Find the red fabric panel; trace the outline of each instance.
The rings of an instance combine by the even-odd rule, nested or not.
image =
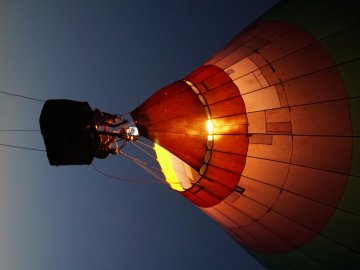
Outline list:
[[[231,98],[239,95],[239,91],[237,87],[232,82],[230,83],[226,83],[219,86],[207,92],[203,95],[206,100],[208,104],[210,104]]]
[[[254,222],[254,220],[250,217],[226,201],[224,201],[213,207],[225,216],[235,224],[240,227],[243,226],[248,225]]]
[[[263,38],[257,37],[253,37],[253,38],[246,42],[245,42],[244,46],[254,49],[256,49],[256,50],[263,47],[267,44],[269,43],[269,41]]]
[[[248,27],[247,29],[236,36],[226,45],[224,49],[220,50],[214,57],[209,60],[209,64],[215,64],[225,69],[231,65],[250,55],[255,56],[260,54],[257,53],[251,54],[254,50],[258,50],[265,47],[270,42],[268,41],[276,40],[290,30],[293,26],[286,23],[280,22],[267,22],[258,25],[254,24]],[[254,61],[259,66],[263,66],[266,62],[259,65],[259,62]]]
[[[291,220],[285,216],[279,214],[273,211],[271,211],[258,221],[262,227],[255,225],[256,224],[244,228],[247,232],[253,235],[259,235],[259,238],[271,248],[271,253],[280,253],[292,249],[296,248],[307,242],[309,238],[310,239],[314,237],[317,233],[314,232],[304,227],[296,222]],[[275,237],[280,238],[277,242]]]
[[[232,232],[231,234],[237,242],[241,245],[253,250],[260,251],[264,253],[270,253],[271,249],[266,246],[269,243],[262,241],[261,237],[262,235],[260,234],[253,236],[247,232],[242,228],[228,228],[227,227],[228,231]],[[276,243],[280,241],[282,239],[280,239],[274,235],[272,236],[276,239],[274,239],[270,242],[274,242]],[[267,240],[269,238],[268,234],[267,236]],[[251,226],[256,226],[255,224]]]
[[[282,134],[290,134],[292,131],[292,127],[291,122],[276,122],[272,123],[267,123],[266,125],[266,129],[268,133],[277,134],[275,133]]]
[[[285,82],[283,86],[290,105],[293,106],[295,105],[306,104],[324,101],[338,99],[342,99],[346,97],[346,95],[341,78],[338,75],[338,71],[336,67],[331,68],[293,80]]]
[[[207,86],[201,83],[200,84],[196,84],[195,86],[199,92],[200,93],[204,93],[208,91]]]
[[[283,215],[281,215],[273,211],[271,211],[263,217],[259,222],[263,226],[269,230],[283,239],[285,239],[291,243],[295,248],[305,243],[317,234],[317,232],[314,232],[308,229],[296,222]]]
[[[198,114],[198,118],[199,117],[206,113],[203,107],[197,96],[190,87],[186,91],[182,92],[175,96],[170,96],[165,100],[163,99],[157,103],[151,106],[143,106],[141,112],[137,118],[138,123],[144,123],[148,125],[162,121],[167,121],[171,120],[175,118],[184,117],[189,117],[191,120],[194,116],[194,114]],[[174,120],[177,121],[177,119]]]
[[[232,172],[238,173],[239,175],[243,171],[245,164],[246,156],[239,155],[235,154],[231,154],[222,152],[213,151],[210,163],[212,165],[223,168]]]
[[[228,196],[232,191],[233,190],[224,185],[220,184],[219,183],[215,181],[211,181],[207,179],[203,178],[196,184],[200,186],[205,190],[203,191],[205,191],[219,198],[224,198]]]
[[[262,74],[266,79],[269,84],[271,85],[275,85],[281,83],[280,78],[279,80],[279,75],[276,73],[274,72],[276,71],[273,66],[267,65],[262,67],[261,66],[260,70]]]
[[[286,191],[283,191],[279,197],[273,208],[277,212],[302,225],[308,228],[317,232],[323,230],[321,229],[325,226],[332,215],[333,209],[318,202],[297,195]]]
[[[241,96],[237,96],[237,97],[215,103],[209,106],[210,108],[212,117],[216,118],[235,115],[245,114],[246,112],[245,106],[241,106],[244,104]]]
[[[209,90],[214,89],[224,84],[232,82],[232,80],[228,75],[228,74],[220,69],[221,68],[216,67],[218,70],[218,72],[212,76],[201,82],[206,85],[206,86]],[[212,69],[214,69],[213,67]]]
[[[269,208],[265,206],[254,200],[253,200],[246,196],[240,196],[236,201],[236,202],[232,204],[234,206],[240,211],[250,217],[254,220],[257,220],[266,214],[269,209]]]
[[[214,141],[213,150],[216,151],[232,153],[233,154],[246,155],[248,147],[248,136],[246,135],[214,135]]]
[[[204,81],[210,77],[215,75],[220,72],[222,72],[224,71],[215,66],[211,65],[202,65],[194,71],[187,76],[186,76],[185,80],[187,80],[193,83],[194,85],[202,83]]]
[[[269,208],[271,208],[274,203],[280,194],[281,189],[270,184],[263,182],[255,180],[242,176],[239,185],[245,189],[244,196],[248,197],[255,201],[256,201]]]
[[[288,98],[285,92],[285,90],[283,86],[283,85],[278,84],[276,85],[275,86],[280,102],[281,106],[284,107],[288,107],[289,105]]]
[[[293,129],[293,133],[297,135],[314,135],[337,136],[352,136],[351,119],[347,100],[343,100],[339,101],[335,101],[313,104],[295,107],[291,109],[291,118]]]
[[[341,174],[303,167],[291,165],[288,178],[285,184],[284,189],[312,199],[333,207],[336,207],[341,197],[346,185],[349,176]]]
[[[215,64],[225,70],[239,61],[250,55],[253,51],[253,49],[246,46],[242,47],[240,45],[240,48],[238,48],[233,51],[228,55],[227,55],[221,59],[218,60]]]
[[[289,31],[280,36],[272,42],[271,42],[259,50],[259,53],[265,57],[270,63],[284,56],[294,52],[309,45],[314,42],[314,38],[306,32],[300,29],[292,29],[292,31]]]
[[[192,193],[188,191],[183,191],[185,192],[178,192],[193,203],[199,207],[210,207],[210,204],[195,194]]]
[[[177,123],[176,125],[173,125],[173,129],[170,131],[173,133],[182,133],[184,129],[188,128],[186,129],[186,134],[190,134],[196,136],[207,136],[207,131],[203,129],[198,129],[199,125],[201,125],[205,126],[207,122],[201,122],[204,121],[203,116],[198,114],[193,114],[191,115],[181,116],[171,119],[155,122],[148,129],[148,131],[152,133],[161,132],[167,132],[168,130],[168,126],[170,121],[173,121]],[[200,133],[200,132],[204,132],[205,133]]]
[[[285,81],[309,74],[316,71],[335,65],[320,44],[317,43],[298,51],[272,63],[272,65],[281,79],[281,81]],[[267,57],[265,54],[265,58]]]
[[[190,196],[193,195],[203,203],[201,204],[206,204],[203,206],[198,205],[198,206],[203,207],[207,207],[215,205],[219,203],[222,199],[216,196],[216,194],[213,194],[206,190],[200,185],[198,186],[194,186],[188,190],[182,193],[192,193],[189,196],[187,195],[190,199],[194,197]],[[199,188],[200,186],[200,190]]]
[[[272,253],[280,253],[286,250],[292,250],[295,246],[295,244],[288,241],[282,234],[278,234],[273,232],[261,224],[256,222],[248,226],[240,229],[243,231],[242,237],[245,233],[245,236],[248,241],[247,244],[249,247],[258,252],[274,254]],[[292,223],[287,223],[281,222],[278,226],[292,226]],[[301,228],[295,232],[301,232],[303,236],[308,231],[303,232]],[[250,237],[246,235],[247,233]]]
[[[267,65],[268,63],[265,58],[261,55],[258,53],[256,52],[254,53],[250,55],[249,54],[249,59],[255,63],[258,67],[262,67]]]
[[[211,165],[209,165],[207,170],[206,173],[206,178],[208,178],[214,181],[218,181],[225,186],[232,190],[234,189],[239,181],[240,177],[237,173],[230,172],[221,168],[215,167]]]
[[[245,125],[226,125],[214,126],[214,130],[213,134],[220,135],[224,134],[227,135],[232,135],[232,134],[236,135],[240,135],[244,134],[247,135],[247,124],[243,124]]]
[[[309,167],[347,174],[350,168],[352,151],[352,137],[331,137],[309,136],[294,136],[293,148],[292,163]]]
[[[240,114],[242,115],[229,116],[218,118],[212,118],[212,119],[214,130],[213,134],[247,134],[247,116],[244,114]]]

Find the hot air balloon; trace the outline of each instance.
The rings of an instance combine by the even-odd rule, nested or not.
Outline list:
[[[332,1],[303,2],[299,1],[286,1],[277,5],[238,35],[204,64],[183,79],[161,89],[131,113],[142,135],[156,143],[155,150],[166,177],[173,187],[221,225],[238,242],[267,267],[273,269],[325,269],[355,268],[360,263],[359,174],[359,88],[360,52],[359,3],[355,1],[336,2]]]
[[[269,269],[358,269],[360,265],[360,174],[359,137],[360,37],[360,4],[356,1],[284,1],[277,5],[240,33],[205,63],[182,79],[162,88],[130,113],[140,135],[154,142],[154,150],[163,173],[170,186],[193,203],[222,226],[237,242]]]

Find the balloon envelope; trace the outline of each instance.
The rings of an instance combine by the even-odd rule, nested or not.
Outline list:
[[[155,147],[159,162],[167,180],[175,189],[215,220],[255,257],[270,269],[354,269],[360,264],[360,176],[359,156],[360,114],[360,59],[360,4],[356,1],[283,1],[239,34],[204,64],[183,79],[161,89],[131,113],[140,130],[141,134],[160,146]]]

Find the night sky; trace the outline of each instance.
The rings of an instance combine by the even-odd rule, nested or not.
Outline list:
[[[235,35],[277,1],[252,0],[248,1],[223,0],[215,1],[126,0],[116,1],[42,1],[0,0],[0,90],[42,99],[64,98],[87,101],[93,106],[114,113],[128,113],[158,89],[176,80],[181,79],[205,61]],[[34,269],[38,270],[121,269],[129,270],[170,269],[264,269],[253,259],[214,222],[181,196],[164,185],[131,183],[107,178],[99,174],[90,166],[50,167],[44,152],[27,151],[0,146],[0,269],[9,270]],[[9,132],[4,129],[39,129],[38,119],[43,103],[0,94],[0,143],[45,149],[40,132]],[[95,162],[97,167],[113,175],[139,180],[146,180],[152,178],[123,157],[112,157],[107,160]]]

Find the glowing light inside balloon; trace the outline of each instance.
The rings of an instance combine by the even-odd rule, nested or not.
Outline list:
[[[212,141],[213,139],[213,124],[211,119],[208,119],[206,123],[208,134],[208,141]]]
[[[213,124],[211,119],[208,119],[206,124],[208,133],[210,135],[214,134],[213,133]]]

